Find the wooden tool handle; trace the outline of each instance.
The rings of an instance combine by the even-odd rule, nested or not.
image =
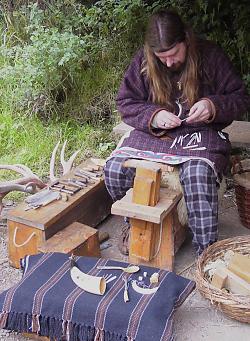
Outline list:
[[[128,302],[129,300],[128,291],[125,287],[124,292],[124,302]]]

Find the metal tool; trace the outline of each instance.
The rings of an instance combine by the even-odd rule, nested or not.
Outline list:
[[[106,283],[108,279],[112,277],[112,274],[106,274],[102,277],[106,280]]]
[[[37,209],[41,207],[41,205],[29,205],[23,210],[27,211],[33,209]]]
[[[83,179],[85,178],[77,179],[79,178],[69,178],[69,180],[75,182],[76,183],[83,184],[87,184],[88,180],[87,178]]]
[[[82,189],[83,187],[87,187],[88,186],[84,183],[81,183],[77,181],[74,181],[70,179],[63,179],[65,180],[60,180],[60,183],[74,187],[76,187]]]
[[[106,279],[106,283],[109,283],[117,278],[117,276],[114,276],[110,277],[107,281]]]
[[[110,270],[121,270],[127,273],[134,273],[139,271],[140,270],[139,266],[132,265],[127,267],[113,266],[97,266],[97,269]]]
[[[63,188],[54,187],[50,187],[50,189],[55,191],[62,192],[72,195],[76,193],[74,190],[67,189]],[[79,189],[80,191],[80,188]]]
[[[129,301],[128,286],[128,280],[126,276],[122,277],[122,278],[124,282],[124,301],[125,303]]]
[[[86,176],[94,179],[101,177],[101,174],[100,174],[93,172],[86,171],[82,169],[77,169],[77,171]]]
[[[80,172],[77,171],[77,169],[74,173],[74,175],[80,177],[82,179],[86,180],[86,182],[90,184],[94,184],[95,182],[95,181],[99,180],[96,178],[92,178],[86,175],[84,175]]]

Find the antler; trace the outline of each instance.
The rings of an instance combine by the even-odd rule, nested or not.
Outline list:
[[[72,167],[74,161],[76,157],[80,150],[75,151],[69,159],[68,161],[65,161],[65,156],[64,158],[65,153],[65,149],[67,142],[66,140],[63,144],[60,155],[60,161],[63,168],[63,175],[64,175],[70,171]],[[52,153],[52,154],[50,162],[50,181],[54,182],[55,181],[58,179],[55,175],[54,173],[55,165],[56,152],[57,152],[60,142],[60,140],[56,145]]]
[[[14,171],[22,175],[23,175],[23,177],[13,180],[6,181],[2,182],[0,182],[0,214],[3,206],[2,201],[2,200],[9,192],[14,191],[20,191],[28,193],[35,193],[36,191],[36,187],[41,188],[47,187],[46,186],[46,184],[38,178],[38,176],[33,173],[27,166],[19,164],[14,164],[16,165],[0,165],[0,169],[5,169]]]

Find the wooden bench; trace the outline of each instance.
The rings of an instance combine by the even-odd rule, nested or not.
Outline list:
[[[111,212],[113,214],[129,217],[131,226],[129,253],[129,259],[131,263],[144,264],[169,270],[173,270],[174,254],[185,238],[186,229],[178,223],[176,209],[177,205],[182,196],[182,192],[170,191],[166,188],[160,189],[161,177],[162,170],[168,166],[154,162],[130,159],[124,163],[124,167],[132,167],[136,168],[136,172],[133,189],[130,189],[123,198],[112,205]]]
[[[112,201],[106,189],[103,178],[89,185],[73,195],[65,202],[61,200],[53,202],[46,206],[33,210],[24,211],[28,204],[23,202],[8,213],[7,220],[9,245],[8,243],[10,265],[19,268],[19,263],[21,258],[28,254],[32,255],[38,253],[42,244],[49,239],[59,231],[63,230],[67,226],[76,221],[92,227],[96,226],[110,214]],[[74,170],[73,170],[60,179],[74,177]],[[76,168],[80,168],[91,164],[87,160]]]

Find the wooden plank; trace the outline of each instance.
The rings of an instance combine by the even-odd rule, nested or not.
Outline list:
[[[232,257],[228,265],[228,269],[243,279],[250,283],[250,259],[248,256],[237,253],[235,253]]]
[[[139,167],[136,170],[136,177],[143,177],[147,179],[147,178],[153,180],[153,182],[151,186],[151,193],[149,201],[149,206],[155,206],[159,200],[160,194],[161,173],[161,170],[159,166],[157,169],[147,169]],[[146,194],[142,192],[141,189],[138,188],[138,190],[141,194],[143,196]],[[137,202],[132,199],[132,202],[141,204],[139,203],[141,202]]]
[[[138,167],[148,169],[160,169],[165,172],[172,172],[174,169],[174,167],[162,163],[150,161],[144,160],[132,159],[128,159],[130,160],[126,160],[123,165],[126,167],[136,168]]]
[[[153,183],[153,181],[152,179],[148,179],[144,177],[138,176],[136,176],[134,180],[133,192],[132,201],[133,202],[143,205],[147,205],[147,207],[150,203],[150,200]]]
[[[10,265],[16,268],[20,268],[20,259],[27,255],[27,254],[32,255],[37,254],[39,246],[44,242],[44,235],[42,231],[25,225],[23,224],[12,221],[8,221],[8,249],[9,259]]]
[[[68,254],[72,254],[80,256],[88,256],[99,257],[101,256],[99,243],[98,232],[97,230],[86,225],[78,222],[74,222],[62,230],[58,232],[48,240],[43,243],[39,248],[39,251],[44,253],[49,252],[60,252]]]
[[[226,268],[221,268],[223,269],[220,269],[221,276],[227,275],[227,279],[225,285],[225,286],[231,293],[236,294],[249,296],[250,294],[250,284]]]
[[[172,194],[172,198],[162,197],[158,203],[154,207],[137,204],[127,201],[128,196],[124,201],[124,198],[114,203],[111,208],[111,213],[116,215],[125,216],[136,219],[148,221],[153,223],[160,224],[161,222],[168,214],[180,199],[183,194],[176,192],[174,192],[178,194]]]
[[[133,203],[137,203],[143,205],[148,205],[144,207],[154,206],[158,196],[158,194],[156,191],[156,181],[161,181],[157,178],[159,169],[152,170],[150,169],[136,168],[136,176],[134,182],[132,201]],[[139,255],[143,259],[148,261],[151,257],[152,250],[153,228],[153,224],[148,222],[136,219],[130,219],[131,226],[130,247],[130,252]]]
[[[227,274],[220,269],[216,269],[216,270],[212,278],[212,280],[211,284],[218,289],[221,289],[225,287],[226,282],[227,278]]]
[[[136,219],[131,219],[130,221],[131,225],[129,254],[129,258],[130,256],[149,262],[152,257],[153,250],[154,230],[154,224],[150,222],[145,221]]]
[[[233,146],[238,147],[243,147],[250,146],[250,133],[249,135],[250,127],[250,122],[244,121],[232,121],[234,122],[223,130],[223,131],[229,134],[229,138]],[[123,135],[129,131],[132,131],[134,128],[128,125],[123,122],[122,122],[113,128],[113,132],[118,135]]]
[[[159,243],[160,239],[160,224],[154,224],[154,238],[152,242],[153,246],[154,254],[152,255],[152,259],[148,261],[143,259],[133,252],[129,253],[129,262],[136,264],[143,264],[149,266],[156,267],[164,269],[171,271],[173,270],[174,248],[173,231],[172,233],[173,225],[173,216],[171,212],[163,221],[162,230],[162,235],[160,244]],[[153,257],[156,254],[159,244],[160,246],[159,251],[155,257]]]

